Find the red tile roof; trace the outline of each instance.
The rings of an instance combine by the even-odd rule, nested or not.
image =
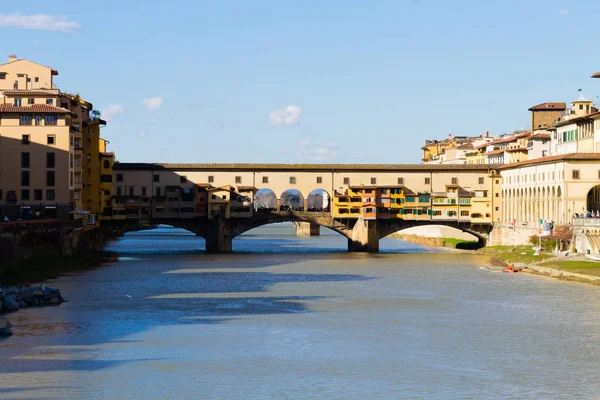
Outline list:
[[[498,139],[498,140],[486,143],[479,146],[476,148],[481,148],[486,147],[492,145],[504,143],[508,143],[514,141],[516,141],[518,137],[514,136],[513,136],[506,138],[502,139]]]
[[[549,102],[545,103],[539,104],[530,108],[529,107],[529,111],[562,111],[566,110],[566,103],[556,102]]]
[[[530,132],[527,132],[514,136],[519,139],[524,138],[531,136],[532,133]]]
[[[11,97],[16,96],[33,97],[37,97],[58,96],[60,91],[56,90],[50,91],[52,90],[3,90],[2,93],[7,96]]]
[[[7,104],[0,104],[0,112],[9,113],[50,113],[67,114],[71,114],[71,111],[63,108],[49,105],[41,104],[36,104],[29,106],[15,106]]]
[[[551,139],[551,136],[548,134],[537,134],[530,137],[530,140],[538,140]]]
[[[586,161],[600,161],[600,153],[570,153],[572,154],[557,155],[522,161],[514,163],[498,166],[498,168],[503,169],[528,165],[545,163],[557,161],[569,161],[573,160]]]
[[[502,153],[506,150],[504,149],[497,149],[499,150],[494,150],[490,152],[485,153],[485,154],[490,155],[494,155]]]

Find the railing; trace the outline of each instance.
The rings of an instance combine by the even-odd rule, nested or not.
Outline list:
[[[574,218],[573,220],[573,224],[574,226],[585,227],[587,226],[592,227],[600,227],[600,218]]]

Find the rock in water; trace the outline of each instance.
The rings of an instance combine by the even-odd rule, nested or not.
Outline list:
[[[12,325],[8,319],[4,316],[0,314],[0,336],[8,336],[12,335]]]
[[[6,295],[2,298],[1,303],[2,301],[2,307],[3,311],[15,311],[19,310],[19,305],[15,298],[11,295]]]

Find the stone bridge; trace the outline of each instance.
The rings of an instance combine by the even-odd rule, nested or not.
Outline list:
[[[333,218],[330,213],[322,212],[302,212],[284,211],[282,212],[257,212],[252,218],[217,218],[212,220],[204,218],[183,219],[167,218],[154,218],[148,222],[152,224],[164,224],[182,228],[190,231],[206,239],[206,252],[224,253],[232,251],[232,239],[252,229],[268,224],[284,222],[293,222],[296,226],[298,236],[317,236],[321,226],[328,228],[348,238],[348,251],[355,252],[377,252],[379,248],[379,240],[393,233],[411,227],[427,225],[438,225],[449,226],[471,234],[477,237],[483,247],[492,229],[492,224],[476,224],[454,220],[411,220],[393,219]],[[137,223],[138,221],[127,220],[128,223]]]

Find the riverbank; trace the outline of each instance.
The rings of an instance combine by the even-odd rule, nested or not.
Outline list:
[[[449,248],[464,250],[477,250],[480,246],[478,241],[474,241],[454,238],[442,237],[431,237],[409,234],[402,234],[394,233],[388,237],[396,238],[413,243],[425,245],[429,246]]]
[[[33,256],[10,265],[0,275],[0,285],[10,286],[23,285],[29,285],[57,278],[60,274],[69,272],[86,270],[94,267],[105,261],[109,256],[109,254],[101,251],[87,250],[71,256],[58,255],[52,256]]]
[[[563,280],[582,282],[588,283],[596,285],[600,285],[600,262],[590,260],[581,255],[562,256],[552,253],[541,253],[535,256],[535,251],[529,246],[492,246],[480,249],[476,253],[490,256],[489,263],[495,265],[499,265],[521,267],[523,272],[550,277]]]

